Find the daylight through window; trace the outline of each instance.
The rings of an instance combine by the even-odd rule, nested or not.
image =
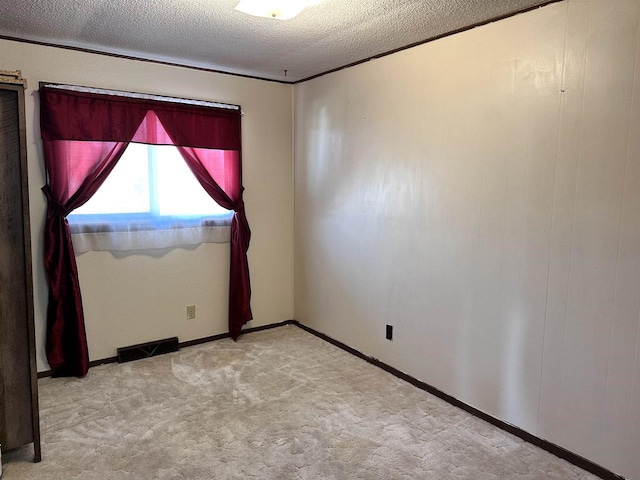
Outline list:
[[[89,201],[72,212],[68,217],[71,224],[101,223],[148,221],[170,222],[182,219],[186,221],[230,217],[232,212],[218,205],[204,190],[191,172],[176,148],[170,145],[151,145],[131,143],[107,179]]]

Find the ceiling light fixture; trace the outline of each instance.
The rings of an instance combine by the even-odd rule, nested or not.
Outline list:
[[[319,0],[241,0],[235,8],[235,10],[251,15],[260,17],[273,18],[281,20],[285,20],[293,18],[299,14],[308,6],[318,3]]]

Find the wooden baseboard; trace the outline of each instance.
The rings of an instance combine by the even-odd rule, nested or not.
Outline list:
[[[421,389],[475,416],[544,450],[605,480],[625,480],[623,476],[618,475],[603,467],[581,456],[553,443],[538,437],[516,426],[501,420],[471,406],[454,397],[449,395],[434,387],[392,367],[349,346],[297,321],[293,320],[287,323],[293,324],[310,333],[356,356]]]
[[[191,340],[179,343],[179,349],[211,342],[230,337],[229,332],[197,339]],[[281,322],[255,327],[243,329],[241,333],[242,335],[274,328],[290,324],[297,324],[296,320],[286,320]],[[106,364],[115,363],[119,362],[117,356],[114,356],[101,359],[90,361],[89,366],[90,368]],[[37,376],[39,379],[53,376],[51,370],[45,370],[47,371],[38,372]]]
[[[508,423],[473,407],[458,399],[389,365],[373,357],[367,355],[349,346],[295,320],[287,320],[285,321],[242,330],[242,335],[275,328],[287,325],[294,325],[318,337],[347,352],[368,362],[409,383],[475,416],[544,450],[605,480],[625,480],[625,478],[581,456],[553,443],[538,437],[514,425]],[[221,334],[183,342],[179,344],[180,348],[184,348],[211,342],[230,337],[229,333]],[[117,362],[116,356],[89,362],[91,367]],[[51,371],[38,372],[38,378],[51,377]]]
[[[216,335],[193,340],[187,341],[180,343],[180,348],[188,347],[210,342],[215,341],[226,338],[230,338],[230,333],[224,333]],[[286,325],[297,323],[295,320],[288,320],[280,322],[266,325],[244,329],[241,331],[241,335],[275,328],[280,327]]]

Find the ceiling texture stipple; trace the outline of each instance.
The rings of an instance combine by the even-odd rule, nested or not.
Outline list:
[[[63,46],[232,73],[285,82],[295,82],[458,30],[557,1],[551,0],[322,0],[291,20],[282,20],[253,17],[233,9],[239,0],[1,0],[0,5],[0,37]]]

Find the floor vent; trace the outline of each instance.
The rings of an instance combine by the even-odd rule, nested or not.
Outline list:
[[[117,350],[117,355],[118,363],[122,363],[150,357],[177,351],[179,350],[179,341],[177,337],[170,338],[124,347],[119,347]]]

